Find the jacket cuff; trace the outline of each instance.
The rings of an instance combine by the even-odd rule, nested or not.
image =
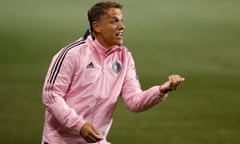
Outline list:
[[[80,130],[81,130],[83,126],[86,122],[86,121],[82,119],[80,120],[79,121],[79,122],[74,129],[74,131],[75,131],[79,134],[80,134]]]
[[[156,86],[156,92],[159,97],[164,100],[168,97],[168,93],[170,92],[166,92],[166,93],[160,91],[160,87],[162,86]]]

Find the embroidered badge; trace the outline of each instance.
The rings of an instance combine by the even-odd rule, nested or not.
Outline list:
[[[113,72],[118,73],[121,71],[121,66],[119,62],[114,62],[112,66],[112,68]]]

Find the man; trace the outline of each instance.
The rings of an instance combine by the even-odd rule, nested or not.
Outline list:
[[[146,110],[162,101],[166,98],[169,91],[175,90],[184,79],[178,75],[170,75],[168,81],[161,85],[152,87],[144,91],[141,90],[135,69],[134,61],[130,53],[126,47],[122,46],[123,42],[123,32],[125,28],[123,21],[122,6],[115,2],[99,2],[92,7],[88,12],[88,16],[91,32],[86,33],[83,37],[59,51],[53,58],[46,77],[43,89],[43,102],[46,108],[44,129],[43,132],[42,143],[47,144],[84,144],[89,143],[108,144],[106,138],[112,123],[112,115],[117,103],[118,97],[120,96],[129,110],[135,112],[140,112]]]

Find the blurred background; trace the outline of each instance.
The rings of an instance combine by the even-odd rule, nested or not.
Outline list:
[[[187,79],[177,91],[170,93],[168,99],[161,104],[147,111],[137,114],[129,112],[121,100],[114,114],[114,122],[108,138],[113,144],[152,144],[156,143],[173,144],[240,144],[240,138],[240,64],[239,60],[240,48],[240,1],[236,0],[142,0],[131,1],[123,0],[116,0],[124,5],[125,39],[124,45],[128,47],[134,56],[138,74],[143,89],[160,84],[166,80],[168,75],[177,73],[182,75]],[[86,12],[97,0],[88,1],[84,0],[1,0],[0,5],[0,109],[0,142],[7,144],[40,144],[44,117],[44,108],[41,101],[41,91],[45,75],[52,57],[58,50],[80,37],[88,27]]]

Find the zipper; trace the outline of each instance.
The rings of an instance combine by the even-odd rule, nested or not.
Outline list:
[[[98,97],[97,96],[96,101],[93,111],[92,121],[95,123],[96,119],[95,118],[95,114],[98,108],[97,108],[99,104],[100,99],[101,101],[101,95],[104,93],[102,92],[105,85],[105,62],[103,62],[101,70],[102,74],[101,75],[101,85],[99,90]]]

